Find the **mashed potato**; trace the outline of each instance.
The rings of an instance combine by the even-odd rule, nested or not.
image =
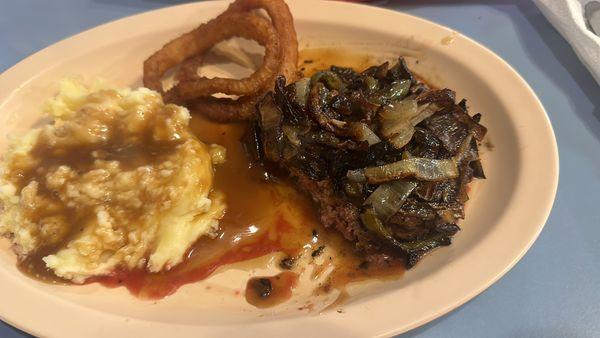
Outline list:
[[[169,269],[182,261],[187,250],[200,236],[214,236],[225,209],[223,195],[212,189],[213,165],[224,160],[225,149],[216,145],[206,145],[193,136],[189,129],[190,116],[186,108],[163,103],[159,93],[143,88],[134,91],[127,89],[114,89],[101,84],[85,85],[70,78],[62,82],[60,93],[46,104],[45,110],[53,119],[53,123],[32,131],[14,143],[6,154],[0,185],[1,212],[0,217],[0,235],[11,237],[16,253],[22,258],[40,251],[50,252],[41,259],[56,275],[80,283],[93,276],[110,274],[116,269],[146,269],[153,272]]]

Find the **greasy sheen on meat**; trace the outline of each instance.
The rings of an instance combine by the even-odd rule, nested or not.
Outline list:
[[[459,229],[457,222],[464,217],[464,204],[468,200],[467,185],[474,178],[485,178],[479,158],[478,147],[487,130],[480,123],[481,114],[469,115],[465,100],[456,103],[455,94],[451,89],[432,89],[412,75],[403,58],[393,65],[387,63],[369,68],[359,73],[350,68],[332,67],[288,85],[281,76],[277,79],[274,91],[267,94],[257,105],[257,119],[246,140],[250,152],[258,163],[266,168],[278,168],[272,174],[289,176],[299,188],[311,197],[319,211],[321,223],[338,231],[372,262],[383,264],[387,261],[402,259],[410,269],[428,252],[437,247],[449,245],[452,237]]]

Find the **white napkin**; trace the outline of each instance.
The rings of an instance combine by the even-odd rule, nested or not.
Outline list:
[[[584,12],[585,5],[596,0],[534,0],[540,10],[570,44],[573,48],[581,61],[588,69],[592,74],[600,85],[600,37],[588,29]],[[597,20],[596,18],[591,20]]]

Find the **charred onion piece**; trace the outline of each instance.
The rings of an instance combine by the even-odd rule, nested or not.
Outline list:
[[[389,245],[401,250],[407,256],[407,268],[413,267],[426,253],[439,246],[446,246],[451,244],[450,236],[454,235],[458,230],[458,226],[451,224],[447,225],[445,232],[436,233],[426,238],[419,240],[404,242],[398,240],[393,235],[380,220],[373,209],[368,209],[360,215],[362,222],[368,230],[382,239]]]
[[[435,113],[440,108],[435,104],[431,104],[427,103],[418,107],[416,100],[410,99],[406,99],[394,104],[383,106],[379,115],[380,130],[383,135],[396,149],[400,149],[409,143],[412,138],[415,131],[415,126]]]
[[[268,93],[258,105],[259,119],[259,125],[262,132],[262,136],[261,140],[265,157],[268,160],[276,162],[281,158],[281,140],[283,136],[282,127],[282,113],[278,106],[275,103],[272,93]]]
[[[372,131],[367,124],[360,122],[352,122],[348,124],[348,132],[354,140],[359,141],[364,141],[368,143],[368,145],[372,145],[381,142],[381,139],[377,135],[377,134]]]
[[[408,94],[411,83],[411,81],[405,79],[403,80],[395,81],[391,83],[388,87],[383,89],[378,93],[374,96],[370,98],[371,102],[378,104],[383,104],[388,102],[392,102],[400,99],[404,97]]]
[[[303,78],[295,83],[294,86],[294,90],[295,94],[294,97],[296,104],[297,104],[302,107],[305,107],[307,102],[309,85],[310,80],[307,78]]]
[[[391,233],[377,216],[376,211],[372,208],[367,208],[360,216],[362,223],[369,231],[385,240],[390,244],[399,247],[402,245],[397,239],[395,239]]]
[[[365,205],[371,205],[376,213],[381,219],[386,220],[398,212],[403,203],[417,186],[417,182],[407,181],[400,181],[400,180],[382,184],[378,186],[376,190],[365,200]]]
[[[362,169],[358,169],[358,172],[354,171],[350,171],[348,177],[364,177],[364,180],[372,184],[382,183],[407,177],[413,177],[420,180],[429,181],[438,181],[452,179],[458,177],[458,168],[454,159],[446,159],[411,158],[407,159],[375,167],[370,167]]]
[[[317,72],[312,76],[310,80],[312,86],[318,82],[323,83],[327,89],[332,90],[341,90],[344,85],[342,79],[334,72],[327,70],[325,71],[321,71]]]

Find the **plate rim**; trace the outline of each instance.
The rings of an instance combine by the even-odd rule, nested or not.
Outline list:
[[[552,166],[552,180],[549,191],[551,197],[547,197],[542,210],[538,212],[538,219],[540,224],[536,228],[536,232],[512,259],[501,271],[497,271],[494,277],[489,279],[466,295],[418,320],[398,328],[391,328],[384,332],[377,332],[377,336],[386,336],[406,332],[444,315],[471,300],[495,283],[514,267],[531,247],[543,229],[552,209],[557,193],[559,177],[559,156],[556,138],[550,119],[540,100],[524,78],[507,62],[488,48],[468,36],[453,29],[423,18],[398,11],[375,7],[364,4],[349,3],[336,1],[324,3],[318,0],[286,0],[292,8],[302,3],[302,6],[307,6],[311,3],[330,6],[352,7],[363,10],[407,17],[444,30],[450,33],[455,33],[462,38],[502,64],[524,87],[527,91],[527,95],[533,97],[533,102],[542,113],[550,142],[549,147],[551,151],[549,155]],[[0,74],[0,85],[18,69],[34,61],[45,53],[82,38],[90,33],[100,31],[110,26],[127,22],[146,16],[150,17],[161,12],[180,10],[187,7],[197,10],[206,7],[215,7],[224,8],[224,4],[230,2],[225,0],[196,3],[188,3],[147,11],[117,19],[88,29],[70,36],[46,47],[26,57]],[[29,325],[23,317],[19,320],[13,317],[2,308],[0,308],[0,319],[15,327],[35,335],[55,335],[60,332],[60,328],[52,333],[37,330],[34,325]],[[9,99],[13,92],[0,94],[0,112]],[[131,318],[128,322],[126,330],[131,330],[131,326],[134,321],[146,325],[153,323],[141,319]],[[90,312],[101,314],[101,311],[86,307]],[[69,302],[63,302],[69,306],[80,306]],[[178,324],[157,323],[173,327]],[[35,76],[27,78],[27,81],[35,80]],[[116,315],[109,314],[112,318]]]

